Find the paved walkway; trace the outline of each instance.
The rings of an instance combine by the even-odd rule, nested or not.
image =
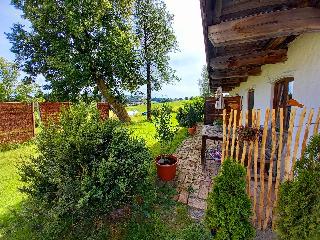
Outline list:
[[[212,177],[216,175],[218,171],[220,165],[211,160],[206,161],[206,165],[205,169],[202,168],[201,163],[201,135],[202,125],[198,125],[196,134],[192,137],[190,137],[183,142],[181,146],[177,149],[176,154],[179,161],[178,163],[177,172],[176,182],[178,195],[177,196],[177,200],[182,203],[189,205],[190,215],[194,218],[199,220],[203,217],[204,211],[206,208],[206,201],[208,194],[211,189],[212,183]],[[214,145],[213,141],[207,140],[207,148],[213,147]]]

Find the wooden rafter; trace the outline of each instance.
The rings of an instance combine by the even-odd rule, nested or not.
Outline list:
[[[245,17],[240,19],[225,22],[215,25],[209,26],[209,38],[215,47],[224,46],[273,38],[285,36],[298,35],[307,32],[311,32],[320,31],[320,9],[309,7],[301,8],[287,10],[261,14],[254,16]]]
[[[285,3],[289,1],[285,0],[270,0],[266,1],[256,0],[253,0],[249,1],[237,1],[235,4],[235,1],[231,1],[228,5],[224,6],[223,11],[222,9],[222,14],[225,15],[237,12],[239,12],[250,9],[255,9],[267,6]]]
[[[236,69],[217,70],[214,70],[214,71],[210,73],[210,78],[213,79],[232,78],[238,78],[252,76],[256,76],[261,74],[261,67],[259,66],[255,67],[249,68],[248,67],[244,67]]]
[[[220,57],[211,59],[210,64],[210,66],[214,69],[218,69],[237,68],[250,65],[257,65],[272,64],[286,61],[287,59],[287,49],[280,49],[276,50],[269,50],[257,52],[253,52],[246,54],[243,55],[229,56]]]

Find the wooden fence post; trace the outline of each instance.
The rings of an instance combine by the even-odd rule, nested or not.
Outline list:
[[[314,130],[313,135],[317,134],[319,129],[320,119],[320,109],[319,107],[317,116],[316,121],[314,126]]]
[[[305,130],[304,138],[303,140],[301,154],[302,156],[304,152],[306,147],[309,134],[309,130],[312,120],[314,111],[313,107],[310,111],[307,124]]]
[[[275,188],[275,199],[273,209],[274,209],[277,203],[278,195],[278,191],[280,182],[281,168],[282,149],[283,147],[283,119],[284,121],[283,112],[283,108],[280,108],[280,125],[279,142],[278,150],[277,167],[277,172]],[[272,227],[274,227],[275,219],[273,216]]]
[[[272,192],[273,174],[274,156],[275,156],[277,139],[276,128],[276,114],[275,109],[272,109],[272,147],[270,159],[269,175],[268,177],[267,198],[266,217],[264,223],[263,229],[266,229],[269,221],[271,211],[272,203]]]
[[[226,143],[226,148],[225,157],[226,159],[229,155],[229,147],[230,143],[231,129],[233,117],[234,110],[231,110],[228,124],[228,129]]]
[[[259,229],[261,229],[262,225],[262,216],[264,208],[264,180],[265,160],[265,151],[266,141],[268,130],[268,125],[270,113],[270,109],[268,108],[266,109],[264,127],[263,132],[261,148],[260,161],[260,202],[259,206],[258,225]]]
[[[290,171],[290,161],[291,151],[292,135],[294,124],[295,117],[296,113],[296,108],[292,109],[290,116],[289,126],[288,133],[287,142],[287,146],[285,160],[285,180],[287,180],[289,179]]]
[[[234,116],[233,127],[232,140],[231,153],[231,157],[232,159],[234,154],[235,140],[236,133],[237,121],[237,112],[238,114],[237,110],[234,110]]]
[[[222,154],[221,163],[222,163],[225,157],[226,139],[226,109],[224,109],[223,112],[223,137],[222,150]]]
[[[239,159],[239,138],[237,135],[237,139],[236,152],[236,160],[238,163]],[[242,124],[242,111],[240,111],[239,119],[239,123],[238,126],[241,126]]]
[[[292,160],[292,168],[294,167],[296,161],[297,155],[299,144],[301,132],[303,126],[305,115],[306,117],[306,108],[304,108],[300,116],[299,122],[298,129],[296,133],[294,149]],[[290,175],[290,180],[294,179],[293,178],[293,169],[292,169]]]
[[[257,217],[257,213],[256,215],[257,209],[257,194],[258,176],[258,170],[257,165],[259,150],[259,140],[258,137],[255,141],[254,148],[254,184],[253,195],[254,199],[253,204],[253,208],[254,212],[253,221],[256,221]],[[257,113],[257,119],[256,124],[259,128],[260,130],[260,122],[261,114],[261,110],[259,109]]]
[[[247,172],[247,191],[249,196],[250,196],[250,192],[251,178],[251,169],[252,163],[251,165],[252,160],[252,156],[253,146],[254,141],[250,141],[249,149],[248,151],[248,155]],[[256,127],[256,112],[253,108],[252,113],[252,127]]]

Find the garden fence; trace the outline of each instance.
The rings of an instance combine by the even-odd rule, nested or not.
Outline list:
[[[279,186],[282,181],[294,179],[294,174],[293,167],[298,158],[302,155],[306,148],[308,139],[319,132],[320,114],[320,107],[316,115],[314,109],[307,110],[306,108],[298,110],[295,108],[291,108],[288,124],[284,124],[286,120],[284,118],[286,109],[281,108],[277,111],[274,109],[267,109],[264,115],[264,121],[261,121],[261,110],[252,110],[252,123],[248,123],[248,111],[242,111],[232,110],[228,117],[225,109],[223,113],[223,133],[222,160],[228,157],[234,158],[247,168],[247,191],[252,201],[253,211],[253,223],[260,229],[265,229],[272,223],[273,227],[276,217],[274,210],[277,202]],[[256,130],[256,135],[250,140],[243,140],[239,139],[239,126],[246,126],[245,129],[250,130]]]
[[[26,141],[30,139],[34,136],[35,132],[34,117],[34,103],[25,103],[7,102],[5,103],[0,103],[0,144],[14,143],[18,143]]]
[[[0,104],[0,144],[5,144],[20,143],[25,142],[31,139],[35,136],[35,103],[5,102]],[[40,119],[45,126],[49,121],[58,122],[60,117],[61,112],[63,108],[67,108],[72,104],[68,102],[47,102],[43,103],[39,103]],[[109,114],[110,106],[108,103],[97,103],[97,109],[99,110],[101,119],[105,120],[109,118]]]

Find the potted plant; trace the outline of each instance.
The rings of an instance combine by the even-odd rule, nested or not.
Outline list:
[[[176,117],[178,121],[180,126],[187,127],[190,135],[194,135],[196,130],[196,124],[198,120],[198,114],[195,108],[190,104],[189,105],[185,105],[185,106],[178,109],[177,117]]]
[[[169,145],[170,147],[176,131],[176,127],[172,126],[171,119],[172,108],[168,104],[163,104],[161,107],[155,110],[153,115],[154,117],[154,123],[156,130],[156,137],[159,141],[161,146],[161,154],[155,158],[157,169],[157,173],[160,179],[164,181],[168,181],[173,180],[176,174],[177,159],[174,155],[166,153]]]

